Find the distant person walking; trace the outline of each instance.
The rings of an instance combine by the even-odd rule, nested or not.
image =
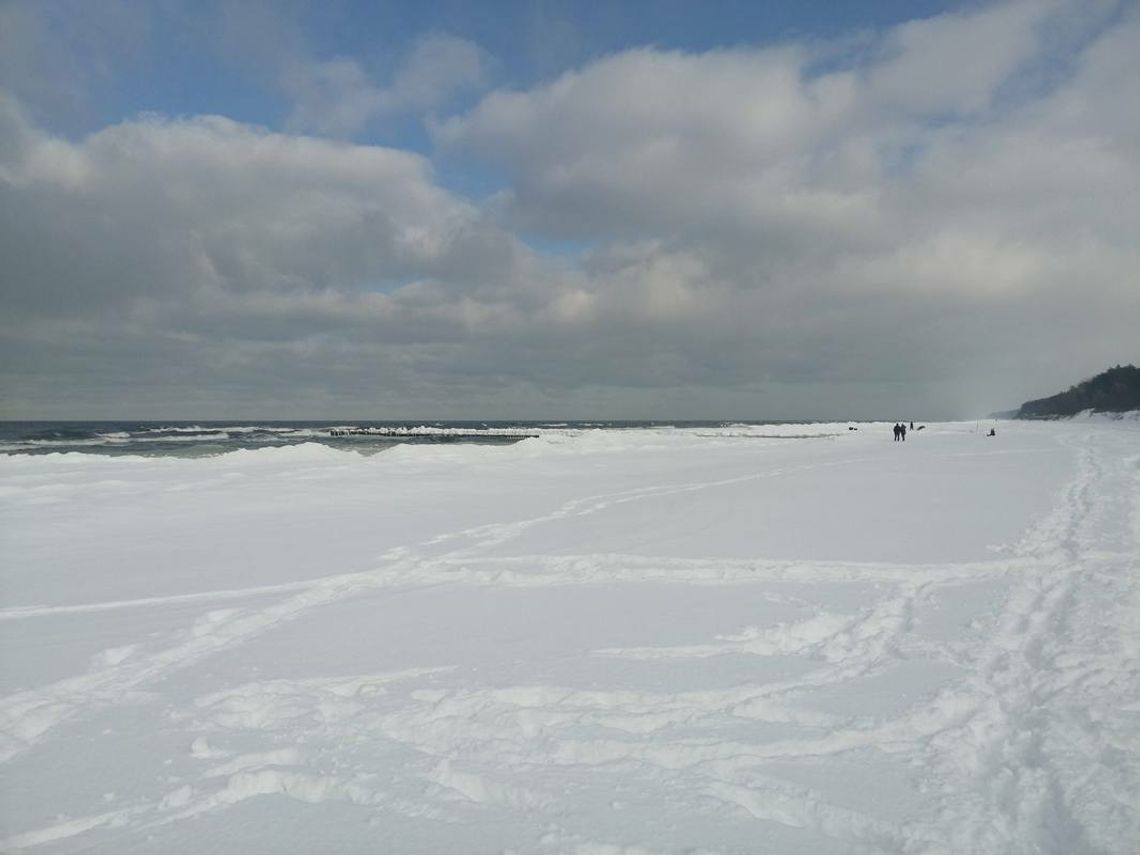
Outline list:
[[[900,440],[900,433],[901,425],[896,422],[893,428],[894,440],[896,442]]]
[[[907,428],[905,424],[899,424],[899,432],[900,440],[905,442]]]

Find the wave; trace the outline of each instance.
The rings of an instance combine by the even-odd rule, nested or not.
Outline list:
[[[302,428],[286,426],[261,425],[253,424],[249,425],[233,424],[217,424],[205,425],[196,424],[194,425],[180,425],[148,427],[134,433],[141,434],[152,434],[156,433],[183,434],[222,432],[233,434],[238,433],[291,433],[306,430],[318,430],[314,428]]]

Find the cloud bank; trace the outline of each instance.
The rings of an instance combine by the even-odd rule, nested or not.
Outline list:
[[[987,5],[829,43],[806,42],[695,53],[641,47],[610,55],[529,88],[491,91],[464,113],[437,117],[457,88],[486,85],[487,56],[464,39],[431,36],[416,44],[389,83],[377,85],[349,58],[289,65],[293,107],[281,131],[219,117],[140,117],[71,141],[41,129],[13,94],[0,103],[0,257],[4,257],[3,381],[10,415],[497,417],[946,417],[1002,407],[1140,355],[1140,112],[1140,16],[1132,5],[1031,2]],[[428,114],[438,153],[427,155],[344,139],[387,110]],[[473,160],[503,176],[503,188],[488,199],[469,199],[448,188],[433,166],[435,158]]]

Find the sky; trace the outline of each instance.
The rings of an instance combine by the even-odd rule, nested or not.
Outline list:
[[[238,0],[0,0],[0,419],[937,419],[974,417],[1059,391],[1114,364],[1140,361],[1140,6],[1136,0],[1021,0],[967,3],[632,0],[607,4],[561,0],[314,2]]]

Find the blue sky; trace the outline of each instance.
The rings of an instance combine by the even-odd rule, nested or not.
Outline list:
[[[9,417],[507,417],[820,418],[972,415],[1056,390],[1114,363],[1137,360],[1138,300],[1138,141],[1140,14],[1132,0],[1003,0],[999,2],[464,2],[175,2],[171,0],[10,0],[0,6],[0,232],[3,382]]]

